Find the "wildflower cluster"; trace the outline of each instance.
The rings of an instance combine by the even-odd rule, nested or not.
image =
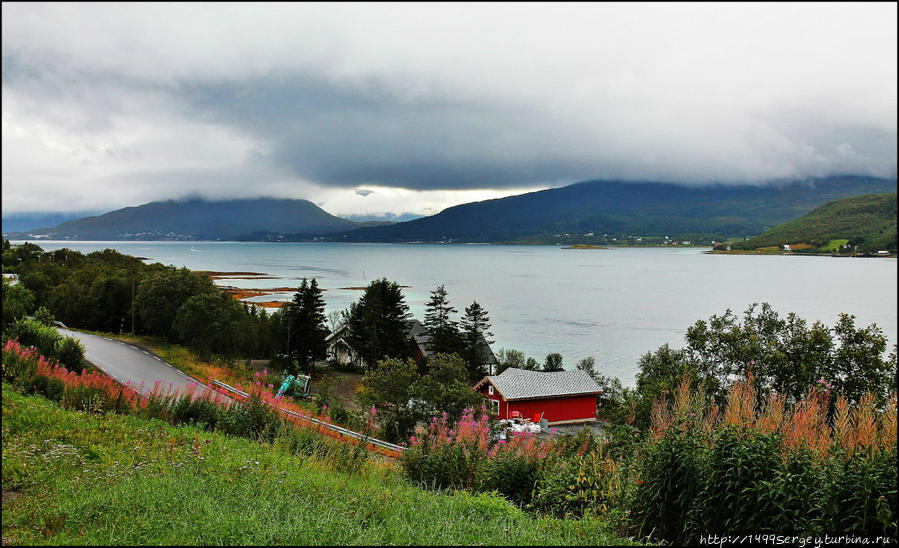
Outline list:
[[[284,434],[285,428],[308,431],[318,438],[330,438],[332,442],[350,446],[349,451],[353,454],[354,466],[368,458],[368,447],[354,439],[347,439],[326,427],[328,416],[315,416],[290,399],[276,399],[271,384],[264,385],[261,380],[245,387],[238,383],[237,388],[248,395],[239,401],[223,390],[191,381],[185,389],[158,380],[152,386],[120,384],[110,377],[97,372],[69,371],[57,362],[51,363],[33,348],[23,346],[16,340],[7,340],[3,347],[3,378],[26,392],[39,393],[67,408],[93,413],[113,412],[163,420],[175,424],[195,424],[231,435],[272,442],[277,437]],[[354,448],[361,444],[360,451]]]
[[[670,405],[664,397],[654,404],[650,439],[635,460],[631,509],[633,530],[642,536],[654,530],[654,537],[677,543],[689,542],[702,531],[723,530],[739,533],[768,529],[800,533],[823,533],[831,531],[848,531],[871,536],[897,535],[896,456],[897,401],[895,392],[881,408],[872,393],[863,394],[854,407],[844,395],[831,393],[832,384],[821,378],[797,401],[790,403],[779,393],[757,394],[752,375],[731,385],[723,412],[695,393],[686,379],[679,386]]]
[[[540,462],[555,451],[553,443],[549,441],[539,441],[535,436],[528,434],[518,434],[508,439],[500,439],[486,411],[483,407],[477,419],[472,409],[465,409],[460,420],[453,424],[449,424],[447,414],[433,418],[427,428],[420,429],[410,438],[408,448],[401,456],[400,461],[407,477],[421,484],[434,488],[468,489],[475,491],[498,491],[517,503],[525,503],[530,499]]]

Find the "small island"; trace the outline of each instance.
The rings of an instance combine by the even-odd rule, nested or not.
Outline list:
[[[591,249],[608,250],[609,248],[605,246],[577,243],[579,244],[575,244],[568,246],[563,247],[560,249]]]

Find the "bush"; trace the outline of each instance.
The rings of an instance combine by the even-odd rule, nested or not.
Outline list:
[[[72,337],[58,338],[55,344],[55,351],[53,355],[65,366],[71,370],[77,370],[82,368],[85,364],[84,351],[83,345],[76,339]]]
[[[513,451],[498,451],[494,457],[486,459],[477,471],[477,491],[487,492],[496,491],[518,505],[523,506],[531,501],[536,480],[538,476],[539,462],[535,455]]]
[[[726,427],[716,433],[713,443],[713,448],[703,455],[703,487],[698,497],[699,503],[696,508],[698,527],[694,532],[698,534],[707,531],[727,531],[742,535],[766,530],[770,525],[769,517],[771,505],[780,506],[784,484],[778,481],[767,481],[782,476],[782,436],[778,433],[766,434],[736,427]]]
[[[692,504],[704,487],[704,474],[703,465],[705,449],[698,435],[693,431],[686,429],[671,429],[661,440],[650,445],[638,468],[635,492],[631,509],[632,520],[637,533],[642,537],[654,532],[658,537],[678,544],[691,544],[691,539],[686,531],[692,530],[690,516]]]
[[[868,392],[853,409],[843,395],[832,405],[828,389],[812,388],[803,399],[788,407],[785,397],[774,393],[758,398],[751,378],[732,385],[723,415],[715,408],[703,410],[700,399],[689,393],[689,382],[681,383],[671,408],[660,402],[653,411],[653,434],[634,462],[637,487],[630,503],[634,531],[676,543],[695,543],[698,535],[721,530],[741,534],[773,530],[785,534],[850,534],[869,536],[896,536],[896,428],[897,420],[896,395],[882,408],[875,407],[876,396]]]

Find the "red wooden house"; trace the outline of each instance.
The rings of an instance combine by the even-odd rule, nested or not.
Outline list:
[[[490,399],[493,413],[500,419],[510,419],[517,410],[519,417],[539,420],[541,416],[551,424],[590,422],[596,420],[597,396],[602,390],[586,372],[579,370],[552,372],[543,372],[509,368],[498,375],[486,377],[475,386],[475,390]]]

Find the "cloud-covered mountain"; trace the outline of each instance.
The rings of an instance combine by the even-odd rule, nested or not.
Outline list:
[[[201,199],[175,200],[156,202],[121,209],[98,216],[88,217],[66,222],[54,227],[35,230],[12,236],[26,238],[37,233],[53,239],[101,240],[156,239],[235,239],[253,234],[255,239],[266,239],[270,234],[317,235],[343,229],[358,228],[360,224],[331,215],[309,201],[266,198],[240,200],[210,201]]]
[[[855,195],[896,191],[896,180],[870,177],[845,176],[757,185],[734,186],[716,185],[694,187],[654,182],[587,181],[559,188],[451,207],[434,216],[383,227],[362,228],[339,235],[339,239],[353,241],[445,241],[493,242],[551,238],[556,234],[565,232],[682,236],[688,234],[707,234],[728,237],[760,234],[770,227],[798,218],[826,201]]]

